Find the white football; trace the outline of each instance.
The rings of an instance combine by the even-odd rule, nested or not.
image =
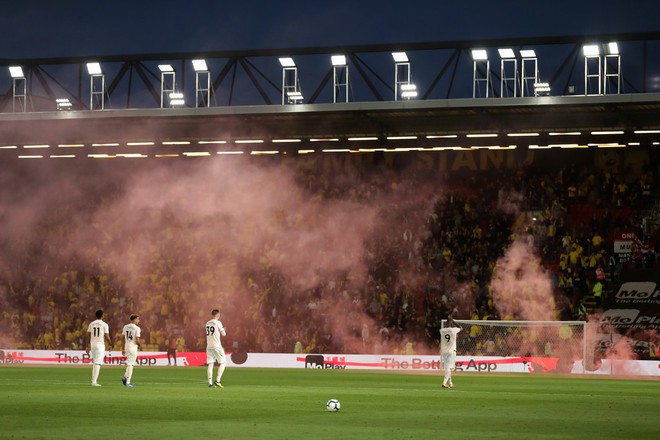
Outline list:
[[[336,412],[340,410],[340,403],[338,400],[334,399],[329,399],[326,405],[326,409],[329,411],[334,412]]]

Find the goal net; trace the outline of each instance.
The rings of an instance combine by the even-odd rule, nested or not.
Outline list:
[[[537,357],[558,358],[558,369],[563,370],[572,366],[575,360],[582,360],[586,358],[587,351],[586,338],[586,322],[578,321],[519,321],[477,320],[454,320],[462,329],[457,338],[457,356],[491,356],[514,357]],[[446,327],[447,322],[443,319],[442,328]]]

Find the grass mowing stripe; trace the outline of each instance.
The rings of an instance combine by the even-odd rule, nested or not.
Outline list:
[[[325,438],[360,439],[383,438],[393,439],[424,438],[449,435],[459,438],[626,438],[655,438],[660,398],[659,382],[528,375],[456,375],[456,389],[441,390],[439,376],[350,371],[250,369],[228,369],[223,377],[224,389],[208,389],[205,368],[136,368],[133,378],[139,385],[129,389],[120,384],[123,368],[103,366],[99,381],[104,387],[89,387],[91,368],[0,367],[0,438],[83,438],[103,434],[111,437],[128,436],[148,439],[193,438],[208,435],[240,439],[259,438],[280,439]],[[343,409],[338,413],[325,412],[325,402],[331,398],[340,399]]]

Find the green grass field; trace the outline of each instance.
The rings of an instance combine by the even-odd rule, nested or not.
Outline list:
[[[122,387],[122,367],[102,367],[99,381],[104,387],[94,388],[89,385],[92,367],[0,367],[0,439],[56,438],[61,439],[103,438],[178,439],[193,438],[236,439],[376,439],[565,438],[658,438],[660,434],[660,380],[626,380],[552,376],[459,374],[454,377],[456,388],[449,390],[440,388],[441,376],[329,370],[227,369],[223,381],[225,389],[208,389],[205,368],[136,368],[133,379],[135,388]],[[331,398],[339,399],[343,408],[337,413],[325,412],[325,402]]]

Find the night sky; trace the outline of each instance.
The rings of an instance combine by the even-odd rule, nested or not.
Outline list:
[[[637,0],[629,2],[578,0],[556,0],[552,2],[432,1],[393,2],[380,0],[286,1],[163,1],[123,0],[102,2],[73,0],[4,1],[0,18],[0,58],[30,58],[211,50],[272,49],[301,47],[441,41],[593,34],[660,31],[660,4],[654,0]]]

